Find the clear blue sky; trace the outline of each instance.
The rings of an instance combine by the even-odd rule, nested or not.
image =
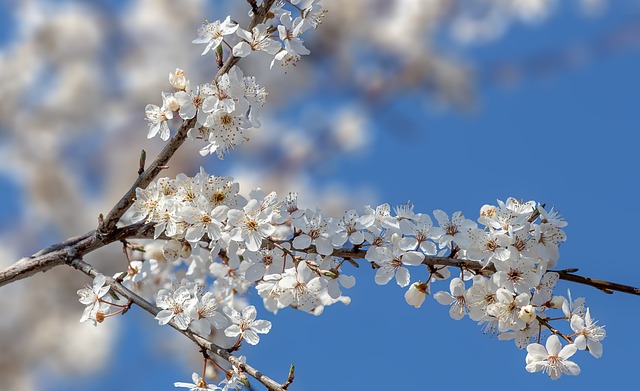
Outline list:
[[[373,187],[384,201],[395,204],[411,200],[419,211],[442,209],[450,213],[461,209],[468,217],[475,218],[481,205],[510,197],[534,199],[557,207],[568,221],[568,241],[562,246],[559,267],[580,267],[580,274],[640,286],[639,256],[629,243],[637,243],[637,223],[640,213],[635,203],[639,196],[640,140],[640,49],[636,46],[545,77],[530,78],[508,89],[488,82],[480,84],[479,105],[473,112],[423,113],[407,106],[406,113],[421,123],[421,131],[409,137],[392,129],[378,130],[369,155],[343,159],[333,175],[338,181]],[[429,299],[420,310],[406,305],[403,290],[394,285],[375,286],[372,270],[365,266],[355,272],[358,283],[349,293],[353,302],[348,306],[334,305],[318,318],[286,308],[275,317],[258,307],[261,316],[274,322],[272,330],[257,347],[243,347],[242,352],[254,366],[277,380],[284,380],[290,363],[296,363],[296,378],[291,390],[331,390],[441,389],[446,386],[462,389],[516,388],[520,390],[599,389],[636,384],[640,298],[621,294],[606,295],[592,288],[560,283],[558,293],[571,289],[574,297],[585,296],[593,314],[607,329],[603,357],[598,360],[581,351],[574,357],[584,373],[553,382],[540,373],[530,374],[524,370],[525,352],[517,350],[512,342],[486,336],[471,320],[453,321],[446,308]],[[148,333],[157,323],[137,308],[124,318],[119,351],[100,375],[72,380],[41,378],[42,391],[133,389],[171,390],[173,381],[188,381],[194,368],[184,368],[178,359],[161,358],[154,344],[171,330]],[[472,50],[469,55],[480,65],[565,47],[569,43],[594,37],[631,17],[615,11],[593,20],[577,17],[574,12],[562,12],[539,28],[515,27],[502,41]],[[0,216],[7,216],[5,200],[12,196],[3,189]],[[447,283],[433,286],[434,291],[449,288]]]

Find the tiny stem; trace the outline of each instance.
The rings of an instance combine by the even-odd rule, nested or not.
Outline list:
[[[291,3],[291,1],[289,0],[285,0],[288,4],[295,8],[300,12],[301,16],[304,16],[304,11],[299,7],[295,4]]]
[[[127,305],[122,305],[118,304],[108,301],[102,299],[98,299],[98,301],[104,303],[117,307],[129,310],[130,308],[131,303],[125,304]]]
[[[536,317],[540,324],[544,325],[546,327],[554,334],[555,334],[559,336],[569,343],[573,343],[573,341],[562,333],[550,325],[547,320],[544,319],[539,316],[536,316]]]

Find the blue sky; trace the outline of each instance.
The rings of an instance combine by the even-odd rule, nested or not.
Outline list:
[[[420,132],[408,136],[393,129],[377,129],[368,154],[357,157],[344,157],[331,175],[333,181],[374,188],[382,201],[396,204],[411,200],[418,211],[444,210],[450,213],[461,209],[468,218],[476,218],[481,205],[511,196],[527,200],[533,199],[556,207],[568,221],[567,241],[561,248],[560,268],[579,267],[582,275],[640,286],[637,252],[629,245],[637,242],[637,234],[640,158],[637,151],[640,140],[640,49],[636,46],[543,78],[526,79],[511,88],[481,82],[478,107],[467,113],[454,110],[424,112],[406,104],[405,114],[422,125]],[[561,282],[556,291],[562,295],[569,287],[574,297],[585,296],[593,315],[607,329],[603,357],[598,360],[581,351],[574,358],[584,372],[576,378],[564,377],[554,383],[542,374],[528,374],[524,369],[525,352],[517,350],[514,343],[487,336],[468,317],[458,322],[449,318],[446,308],[429,299],[420,310],[408,306],[403,299],[404,290],[392,284],[378,287],[373,281],[374,272],[365,265],[355,272],[357,286],[347,293],[353,298],[350,306],[334,305],[318,318],[286,308],[275,316],[259,309],[260,316],[273,321],[273,328],[257,347],[242,347],[250,363],[273,378],[284,381],[290,363],[296,364],[296,378],[291,390],[416,389],[516,387],[520,390],[583,388],[594,389],[635,383],[637,367],[637,325],[640,320],[640,298],[621,294],[607,295],[592,288]],[[156,346],[171,329],[148,333],[157,323],[137,308],[123,318],[118,350],[102,373],[83,379],[41,378],[42,390],[172,389],[173,381],[188,381],[194,368],[183,367],[180,359],[165,358],[166,350]],[[562,12],[538,28],[516,27],[501,41],[468,51],[478,66],[564,47],[568,43],[590,38],[628,19],[629,15],[614,11],[592,20],[577,17],[574,12]],[[4,222],[11,212],[12,192],[2,190],[0,216]],[[433,286],[433,292],[448,289],[448,282]],[[176,351],[171,354],[178,357],[188,352]],[[362,200],[363,205],[376,200]]]

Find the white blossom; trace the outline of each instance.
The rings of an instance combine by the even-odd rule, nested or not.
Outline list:
[[[240,336],[250,344],[254,345],[258,344],[259,340],[258,334],[267,334],[271,328],[271,322],[264,320],[256,320],[257,313],[254,306],[249,306],[243,309],[241,314],[232,308],[226,306],[222,309],[229,318],[233,324],[226,328],[224,334],[228,337],[236,337]]]
[[[568,344],[563,347],[557,335],[553,334],[547,338],[546,347],[538,343],[534,343],[527,346],[526,369],[529,372],[536,372],[541,371],[546,372],[552,380],[557,380],[562,374],[577,375],[581,372],[579,366],[573,362],[568,360],[577,350],[575,344]]]

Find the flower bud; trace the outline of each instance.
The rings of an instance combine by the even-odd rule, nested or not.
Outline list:
[[[416,307],[414,308],[419,308],[423,303],[428,293],[427,290],[427,284],[422,283],[422,281],[418,281],[420,282],[413,283],[405,294],[405,299],[409,305]]]
[[[531,305],[527,305],[523,307],[522,307],[519,313],[518,317],[527,323],[531,323],[536,317],[536,313],[535,308]]]
[[[186,88],[186,83],[187,85],[185,74],[183,70],[179,68],[176,68],[175,75],[174,73],[170,73],[169,77],[169,81],[172,86],[178,90],[183,90],[183,92]]]
[[[561,296],[554,296],[550,301],[550,308],[553,308],[557,309],[562,308],[562,306],[565,300],[565,298]]]
[[[173,95],[171,95],[166,98],[165,103],[170,110],[173,111],[177,111],[180,109],[180,105],[177,100]]]

